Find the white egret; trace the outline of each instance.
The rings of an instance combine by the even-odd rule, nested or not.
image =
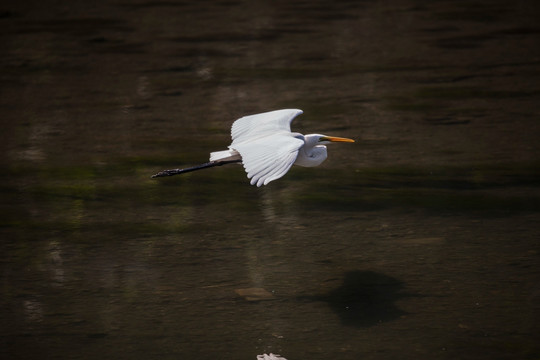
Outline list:
[[[151,178],[169,176],[226,164],[242,162],[251,184],[259,187],[284,176],[293,164],[305,167],[314,167],[320,165],[327,157],[327,149],[325,145],[334,142],[355,142],[351,139],[317,134],[303,135],[299,133],[291,132],[290,124],[295,117],[303,113],[300,109],[283,109],[242,117],[234,122],[231,130],[232,142],[228,149],[211,153],[209,162],[192,167],[183,169],[164,170],[152,176]]]

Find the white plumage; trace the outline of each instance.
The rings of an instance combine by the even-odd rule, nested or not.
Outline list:
[[[291,132],[290,125],[294,118],[303,113],[300,109],[284,109],[254,115],[244,116],[233,123],[231,131],[232,142],[228,150],[214,152],[210,153],[210,162],[195,167],[184,169],[164,170],[153,177],[168,176],[209,167],[221,165],[232,162],[242,162],[251,184],[259,186],[264,185],[285,175],[293,164],[306,167],[317,166],[327,158],[326,144],[333,142],[354,142],[354,140],[317,134],[304,135]]]

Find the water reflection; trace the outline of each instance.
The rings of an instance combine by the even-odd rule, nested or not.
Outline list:
[[[64,283],[65,279],[65,273],[63,265],[63,255],[61,245],[59,241],[54,240],[49,243],[49,250],[48,248],[49,253],[50,265],[49,263],[50,268],[52,284],[57,285],[55,286],[60,286]]]
[[[45,152],[46,142],[51,140],[51,135],[50,137],[51,130],[48,125],[42,124],[38,124],[29,129],[28,141],[28,146],[15,154],[14,158],[18,160],[24,160],[38,163],[45,160],[47,156]]]
[[[367,327],[376,325],[385,322],[395,320],[406,313],[397,306],[396,302],[411,295],[403,292],[403,284],[398,280],[390,276],[370,271],[358,271],[349,272],[345,274],[342,285],[338,288],[326,294],[309,297],[302,297],[301,299],[320,301],[326,302],[339,317],[344,325],[356,327]]]
[[[35,299],[29,299],[23,301],[24,312],[27,320],[30,323],[39,323],[43,321],[43,317],[44,313],[42,303]]]

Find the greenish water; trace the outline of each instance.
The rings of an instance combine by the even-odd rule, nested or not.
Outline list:
[[[6,358],[255,359],[258,354],[276,352],[290,359],[538,359],[539,281],[540,162],[538,141],[540,52],[538,46],[538,4],[529,1],[421,2],[405,0],[388,2],[173,2],[23,3],[0,7],[3,46],[0,109],[2,115],[0,192],[2,197],[0,224],[0,354]],[[285,177],[261,188],[251,187],[241,166],[230,165],[163,179],[150,179],[156,171],[206,162],[209,152],[227,148],[231,122],[242,115],[289,107],[304,109],[304,114],[293,122],[293,130],[356,138],[357,143],[329,146],[329,159],[318,168],[293,168]],[[263,288],[273,296],[263,301],[247,301],[237,289]]]

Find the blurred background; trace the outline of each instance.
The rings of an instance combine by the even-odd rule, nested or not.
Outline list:
[[[0,354],[7,359],[156,359],[255,359],[258,354],[276,352],[289,359],[539,359],[540,306],[539,231],[540,212],[539,129],[540,112],[540,3],[526,0],[253,1],[49,0],[3,3],[0,8],[1,211],[0,226]],[[351,137],[357,143],[329,146],[329,159],[318,168],[293,168],[282,178],[262,188],[251,187],[241,166],[231,165],[170,178],[149,179],[156,171],[207,162],[210,151],[223,150],[230,142],[230,125],[238,117],[283,108],[299,108],[305,112],[293,122],[293,131]]]

